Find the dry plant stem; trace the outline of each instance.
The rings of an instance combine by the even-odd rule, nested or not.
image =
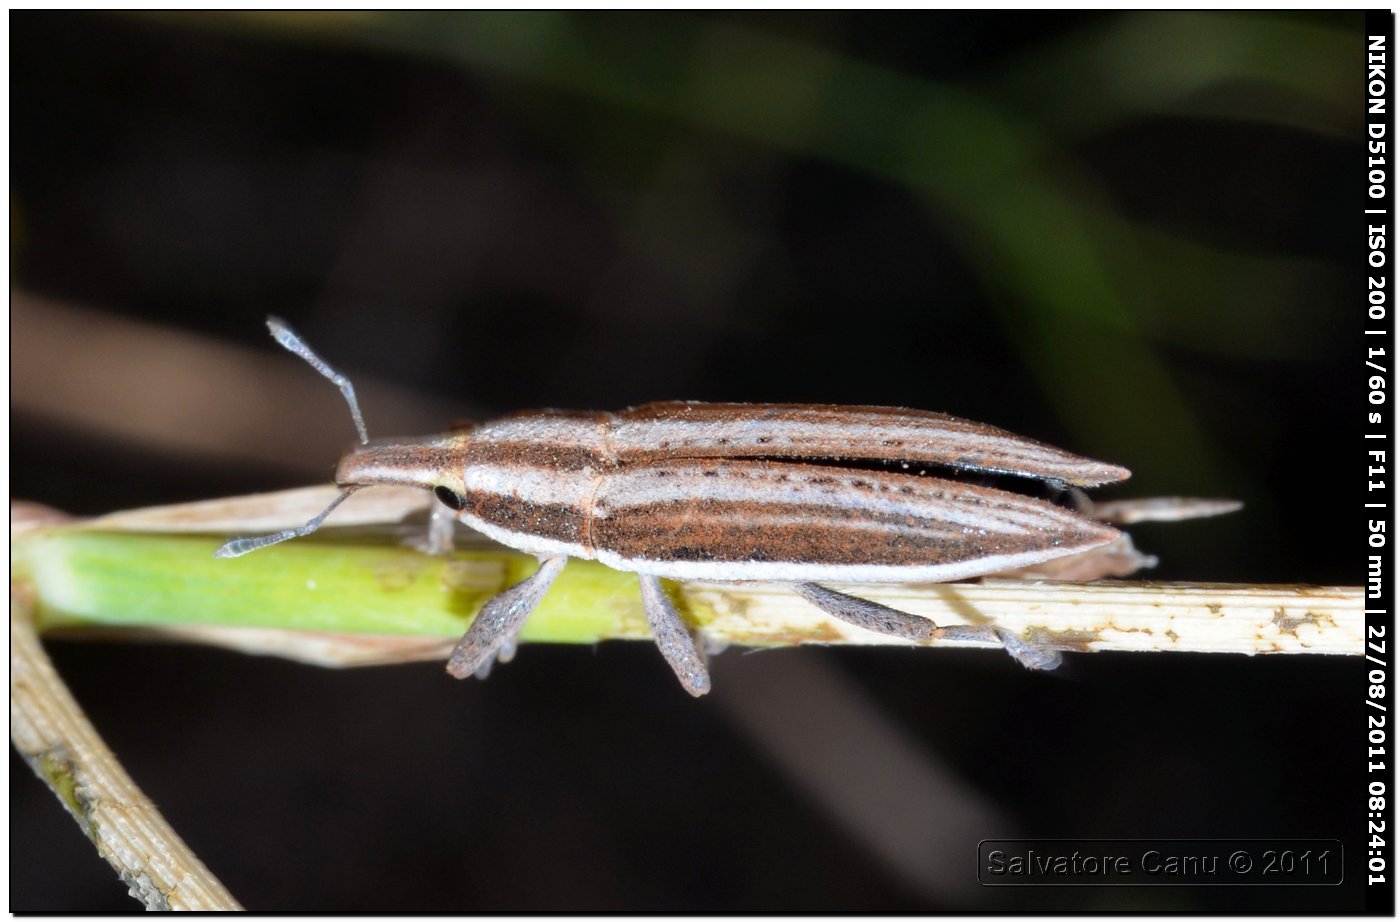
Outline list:
[[[992,625],[1039,644],[1066,651],[1155,651],[1159,652],[1363,654],[1363,591],[1350,587],[1277,586],[1113,581],[1082,583],[1018,579],[985,579],[979,583],[903,586],[849,587],[863,596],[895,609],[928,618],[940,625]],[[804,641],[853,644],[910,644],[888,635],[867,631],[819,615],[781,586],[734,586],[688,584],[679,593],[690,609],[714,613],[704,625],[706,635],[757,647]],[[975,641],[934,639],[929,646],[989,646]]]
[[[189,849],[120,766],[53,669],[38,640],[27,603],[22,596],[11,600],[10,718],[12,743],[39,777],[48,784],[91,841],[129,887],[131,895],[153,910],[238,910],[243,908]]]

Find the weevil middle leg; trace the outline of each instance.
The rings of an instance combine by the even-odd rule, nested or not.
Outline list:
[[[999,644],[1015,659],[1025,667],[1034,670],[1054,669],[1061,661],[1060,653],[1050,648],[1028,642],[1011,632],[993,627],[970,625],[939,626],[930,619],[906,613],[875,602],[846,594],[810,582],[796,584],[793,588],[796,593],[831,616],[866,629],[918,642],[939,639],[973,640]]]
[[[698,697],[710,691],[710,680],[705,655],[697,646],[691,632],[662,588],[657,577],[644,574],[639,574],[645,612],[658,648],[688,693]]]

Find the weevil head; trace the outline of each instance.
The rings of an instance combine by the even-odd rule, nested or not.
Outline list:
[[[341,458],[334,477],[341,488],[360,488],[387,484],[420,487],[434,492],[438,499],[455,510],[462,508],[461,498],[464,488],[464,472],[469,433],[454,434],[416,439],[378,439],[355,447]]]

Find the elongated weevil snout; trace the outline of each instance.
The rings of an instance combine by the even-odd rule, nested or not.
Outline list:
[[[339,461],[335,473],[336,484],[345,490],[378,485],[395,485],[419,487],[438,493],[445,490],[459,496],[463,490],[463,472],[465,468],[465,438],[459,435],[445,435],[412,440],[373,440],[350,449]]]

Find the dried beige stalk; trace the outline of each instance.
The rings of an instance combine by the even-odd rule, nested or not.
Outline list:
[[[116,761],[56,673],[39,642],[24,598],[11,596],[10,722],[12,742],[38,776],[51,788],[105,860],[114,867],[135,898],[154,910],[240,910],[241,906],[184,843]]]

